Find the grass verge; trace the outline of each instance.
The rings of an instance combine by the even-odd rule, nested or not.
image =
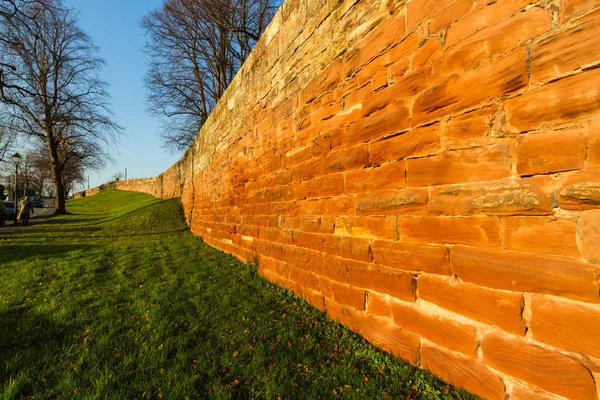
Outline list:
[[[67,206],[72,215],[55,217],[44,223],[0,239],[0,398],[79,398],[160,398],[175,399],[196,398],[318,399],[335,397],[368,399],[393,398],[474,398],[372,346],[360,337],[334,322],[287,290],[276,287],[259,276],[254,268],[208,246],[189,231],[178,199],[163,200],[136,193],[108,191],[89,198],[70,201]]]

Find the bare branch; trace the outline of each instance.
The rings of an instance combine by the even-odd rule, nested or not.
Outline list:
[[[65,193],[68,188],[70,171],[75,171],[82,176],[85,167],[101,165],[110,159],[108,152],[122,130],[112,119],[108,103],[107,85],[98,76],[104,61],[97,56],[97,50],[89,37],[78,26],[76,13],[64,5],[63,0],[30,0],[28,5],[21,11],[26,15],[35,16],[27,21],[13,18],[7,20],[8,26],[1,30],[6,40],[0,43],[0,49],[10,59],[9,63],[15,67],[12,74],[2,81],[2,97],[15,125],[15,131],[39,141],[43,146],[51,167],[58,213],[65,213]],[[25,1],[21,0],[0,0],[5,1]]]
[[[172,151],[183,151],[190,145],[217,102],[222,95],[276,11],[275,2],[271,0],[165,0],[161,8],[149,12],[140,23],[147,33],[146,53],[150,61],[150,67],[146,74],[145,83],[149,93],[147,97],[147,108],[150,113],[162,119],[163,123],[162,139],[165,147]]]

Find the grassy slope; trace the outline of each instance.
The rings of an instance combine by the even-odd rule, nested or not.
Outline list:
[[[71,201],[67,204],[72,215],[53,218],[46,223],[0,239],[0,398],[162,398],[319,398],[330,397],[367,398],[425,398],[470,397],[378,350],[287,291],[273,286],[256,274],[255,269],[211,248],[189,232],[178,200],[159,200],[143,194],[111,191],[90,198]]]

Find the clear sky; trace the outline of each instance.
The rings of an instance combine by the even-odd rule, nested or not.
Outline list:
[[[172,155],[162,148],[159,135],[160,122],[145,112],[145,91],[143,80],[147,66],[146,58],[143,52],[144,32],[139,23],[144,14],[161,5],[163,0],[65,0],[80,12],[80,27],[89,35],[100,49],[100,55],[106,62],[100,76],[108,83],[112,99],[112,108],[116,122],[123,127],[125,135],[113,153],[116,165],[109,164],[102,170],[89,172],[90,187],[94,187],[108,181],[117,173],[127,171],[128,178],[157,176],[181,158],[179,154]]]

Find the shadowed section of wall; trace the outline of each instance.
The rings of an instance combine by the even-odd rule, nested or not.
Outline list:
[[[156,178],[115,182],[113,188],[141,191],[161,197],[181,196],[191,229],[212,246],[258,264],[261,273],[271,281],[288,288],[377,345],[464,388],[487,398],[596,398],[600,379],[600,67],[600,2],[592,0],[430,0],[394,1],[290,0],[285,2],[183,159]]]

